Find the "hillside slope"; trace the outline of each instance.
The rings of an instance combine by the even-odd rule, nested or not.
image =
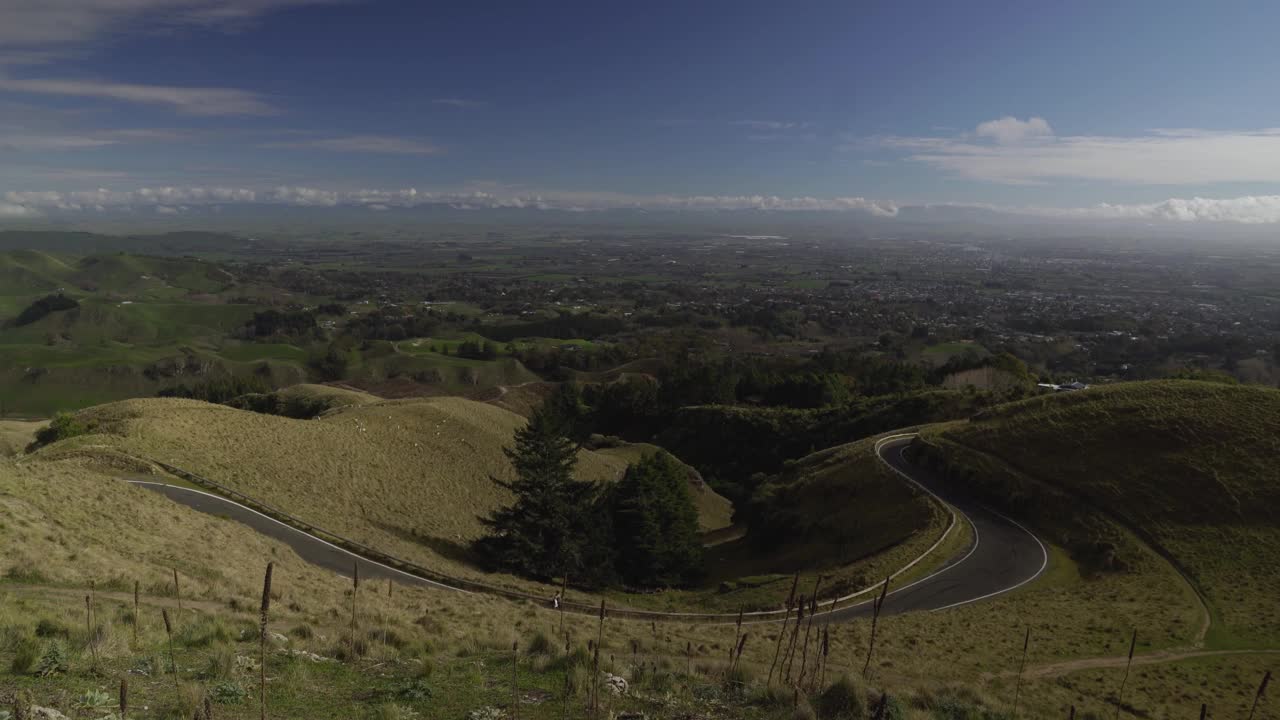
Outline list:
[[[115,254],[80,257],[29,250],[0,251],[0,395],[7,411],[29,416],[43,416],[125,398],[151,396],[172,385],[268,371],[277,385],[304,380],[306,351],[292,346],[229,340],[261,307],[256,302],[279,295],[279,291],[240,281],[226,267],[194,259]],[[75,306],[19,318],[38,300],[58,292],[75,301]]]
[[[821,576],[825,596],[838,596],[862,589],[909,563],[932,546],[945,532],[951,518],[944,508],[895,474],[875,455],[875,436],[813,453],[787,464],[783,471],[759,486],[746,512],[747,535],[708,550],[709,567],[715,580],[729,584],[722,592],[728,600],[763,608],[784,599],[791,585],[791,573],[800,571],[802,584],[809,588]],[[923,565],[929,566],[966,542],[967,530],[963,528],[951,535],[951,541]]]
[[[78,415],[95,432],[46,447],[39,455],[50,456],[77,450],[113,450],[168,463],[216,480],[349,538],[447,572],[476,573],[466,561],[467,545],[484,531],[478,518],[511,501],[510,495],[490,478],[510,478],[510,466],[502,451],[525,419],[500,408],[452,396],[351,405],[314,420],[296,420],[194,401],[163,399],[133,400],[92,408]],[[613,481],[625,471],[627,459],[585,450],[579,455],[578,476],[593,481]]]
[[[1280,549],[1280,466],[1280,390],[1184,381],[1156,381],[1095,388],[1085,392],[1038,397],[981,412],[969,422],[946,426],[925,438],[933,452],[944,455],[959,479],[975,485],[992,499],[1047,529],[1065,544],[1079,546],[1093,541],[1099,515],[1119,521],[1171,556],[1207,597],[1220,623],[1213,636],[1258,643],[1280,640],[1280,609],[1273,600],[1280,595],[1280,569],[1273,560]]]
[[[16,461],[0,457],[0,542],[6,549],[0,560],[0,575],[10,582],[84,586],[95,579],[100,589],[130,591],[136,579],[146,594],[168,594],[175,567],[183,578],[183,594],[188,598],[205,598],[223,603],[235,597],[249,607],[267,559],[276,561],[279,572],[291,578],[291,595],[298,599],[323,595],[334,602],[343,592],[341,581],[302,560],[288,546],[271,540],[238,523],[198,513],[176,505],[160,495],[125,483],[113,470],[83,458]]]
[[[0,420],[0,457],[8,457],[18,454],[35,439],[35,433],[46,423],[37,421]]]

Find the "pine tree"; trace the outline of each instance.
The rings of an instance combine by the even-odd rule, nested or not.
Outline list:
[[[630,466],[624,478],[613,488],[607,501],[617,556],[617,572],[630,584],[640,586],[674,586],[686,584],[696,579],[702,570],[702,555],[697,512],[688,491],[686,470],[668,453],[657,452]]]
[[[574,383],[566,382],[560,384],[554,393],[546,399],[541,410],[551,424],[555,432],[566,437],[579,446],[589,437],[590,425],[587,407],[584,403],[581,391]]]
[[[561,433],[560,424],[552,414],[539,410],[516,435],[514,447],[504,449],[517,477],[511,481],[493,479],[516,496],[514,503],[481,520],[491,533],[476,543],[476,550],[493,566],[528,576],[549,579],[563,576],[567,572],[579,577],[586,558],[596,537],[589,524],[589,513],[595,500],[594,484],[573,479],[577,447]]]

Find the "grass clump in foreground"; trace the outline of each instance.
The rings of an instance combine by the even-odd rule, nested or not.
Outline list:
[[[309,641],[277,638],[248,612],[190,609],[179,619],[166,598],[144,597],[144,630],[135,641],[112,607],[121,601],[105,596],[94,607],[104,620],[97,643],[99,661],[90,660],[90,636],[76,635],[51,647],[60,647],[57,672],[11,662],[0,673],[0,691],[73,717],[101,717],[117,710],[114,690],[125,678],[130,717],[185,720],[211,709],[214,718],[259,718],[265,703],[267,717],[300,719],[521,717],[537,719],[636,716],[653,718],[778,719],[793,717],[795,706],[823,708],[822,717],[860,719],[872,698],[862,684],[846,680],[808,692],[765,686],[755,663],[744,664],[731,674],[717,656],[717,630],[665,626],[643,641],[631,634],[642,626],[578,616],[568,618],[561,648],[550,642],[560,621],[550,613],[532,615],[516,606],[483,602],[480,613],[461,612],[435,594],[406,589],[407,607],[378,602],[370,604],[410,640],[402,648],[371,640],[367,655],[339,662],[334,651],[341,642],[344,620],[321,609],[303,616],[316,623],[319,637]],[[0,647],[0,659],[9,660],[31,634],[31,619],[45,614],[64,615],[77,611],[69,596],[0,592],[0,623],[7,639]],[[185,626],[241,626],[242,632],[214,642],[170,648],[169,636],[186,636]],[[676,662],[668,653],[687,642],[693,650],[691,662]],[[495,634],[463,630],[468,623],[491,624],[508,626]],[[405,622],[415,612],[441,618],[438,625]],[[263,603],[262,613],[271,612],[271,622],[296,614]],[[264,598],[277,591],[289,597],[288,588],[264,586]],[[587,650],[602,639],[601,653]]]
[[[1037,524],[1084,561],[1103,569],[1122,570],[1134,555],[1104,527],[1119,523],[1167,555],[1208,599],[1216,620],[1210,642],[1257,647],[1280,643],[1280,569],[1273,560],[1280,551],[1280,522],[1273,511],[1280,503],[1280,390],[1189,381],[1153,381],[1092,388],[1087,391],[1043,396],[986,410],[966,423],[948,425],[926,435],[923,454],[949,466],[953,476],[1017,516]]]

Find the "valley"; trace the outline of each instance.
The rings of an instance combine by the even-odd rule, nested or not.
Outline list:
[[[954,260],[979,256],[939,241],[929,253],[816,237],[779,266],[778,238],[648,237],[632,234],[457,237],[356,248],[325,240],[198,238],[179,255],[135,253],[170,241],[78,235],[72,248],[0,252],[0,541],[0,701],[26,693],[82,718],[107,714],[98,696],[122,677],[155,717],[190,717],[208,697],[219,717],[258,717],[256,661],[266,658],[273,717],[476,717],[482,709],[533,718],[620,716],[724,718],[845,717],[821,710],[837,687],[885,701],[892,717],[931,718],[1058,716],[1073,706],[1085,717],[1186,715],[1203,702],[1221,716],[1247,715],[1265,673],[1280,650],[1271,557],[1280,419],[1268,302],[1249,285],[1219,286],[1221,319],[1204,307],[1191,325],[1186,297],[1172,299],[1128,340],[1090,323],[1120,313],[1080,303],[1090,284],[1128,277],[1132,293],[1175,293],[1164,276],[1100,251],[1088,280],[1054,274],[994,240],[980,271]],[[1020,271],[1065,288],[1033,311],[1057,324],[1031,332],[1006,309],[1027,299],[1003,284]],[[273,563],[268,653],[261,655],[257,625],[263,571]],[[527,505],[537,484],[549,467],[569,491],[555,506]],[[531,507],[571,526],[494,525],[510,507]],[[521,532],[537,532],[578,564],[519,553]],[[628,692],[598,694],[605,673],[628,680]],[[1087,390],[1052,392],[1037,386],[1080,379]],[[1209,322],[1245,318],[1198,342]],[[503,556],[484,543],[511,539]],[[179,627],[170,639],[161,610]]]

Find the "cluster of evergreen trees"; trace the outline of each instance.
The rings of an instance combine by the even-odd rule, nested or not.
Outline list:
[[[270,382],[259,376],[240,377],[236,376],[228,376],[190,385],[182,384],[161,390],[157,393],[157,397],[168,397],[194,399],[217,404],[224,404],[235,398],[250,394],[270,393],[272,389]]]
[[[495,344],[485,340],[484,341],[468,339],[459,344],[457,350],[457,356],[468,359],[487,360],[493,360],[497,358],[499,354],[498,348]]]
[[[514,493],[514,503],[481,520],[490,530],[473,548],[490,567],[549,581],[568,576],[578,584],[601,586],[620,584],[635,587],[664,587],[685,585],[697,580],[703,571],[697,512],[689,494],[685,469],[666,452],[649,455],[629,467],[622,481],[603,487],[573,478],[579,445],[569,437],[575,424],[563,409],[573,401],[554,396],[516,435],[514,446],[506,450],[516,475],[513,481],[494,480]]]
[[[21,312],[13,321],[14,326],[20,327],[34,323],[52,313],[67,310],[78,308],[79,304],[76,300],[59,293],[46,296],[35,301]]]
[[[301,337],[309,337],[315,335],[317,328],[315,312],[307,311],[287,311],[283,312],[273,309],[269,309],[255,313],[242,329],[242,336],[252,339],[279,337],[294,338]]]

